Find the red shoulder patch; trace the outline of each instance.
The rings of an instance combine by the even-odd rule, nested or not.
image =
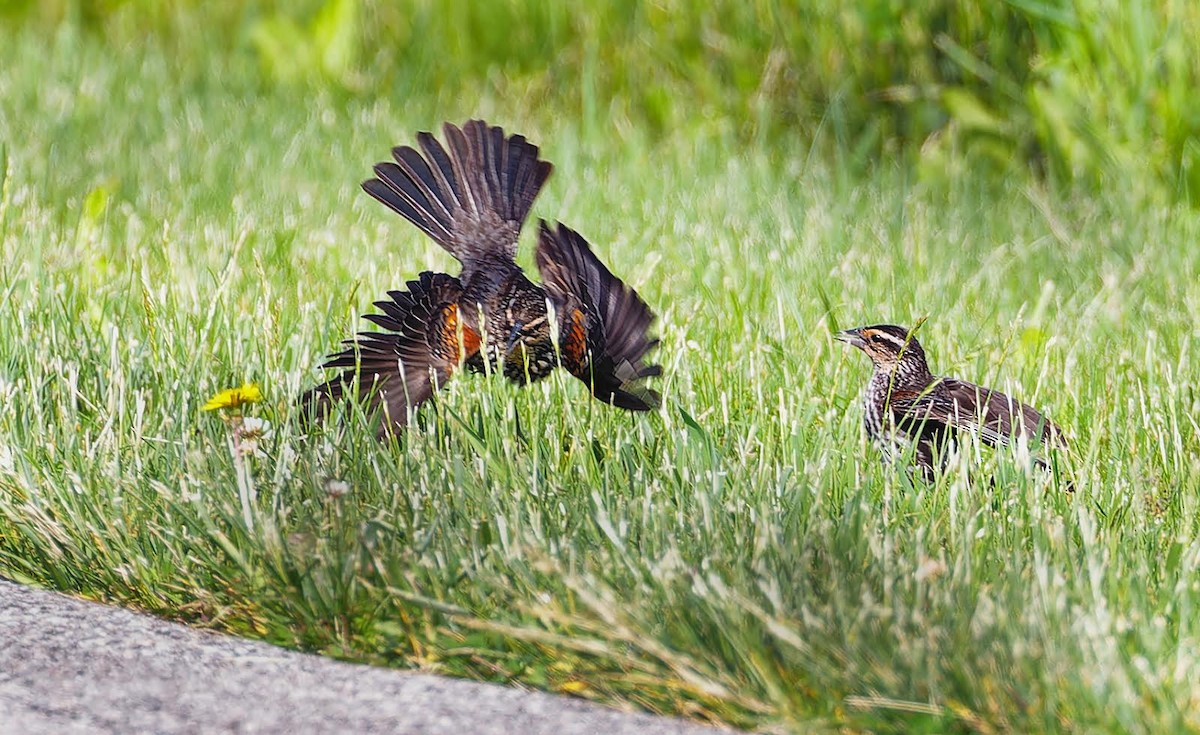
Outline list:
[[[457,367],[457,363],[474,355],[479,351],[481,339],[478,333],[459,319],[458,306],[452,303],[441,306],[438,323],[433,336],[436,343],[435,350],[451,367]]]
[[[570,372],[575,373],[582,371],[586,367],[587,349],[587,332],[585,326],[585,317],[582,311],[578,309],[574,309],[560,339],[560,350],[564,365]]]

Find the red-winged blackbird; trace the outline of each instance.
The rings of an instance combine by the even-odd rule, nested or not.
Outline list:
[[[428,271],[376,304],[384,313],[364,316],[388,332],[362,332],[322,366],[343,370],[338,376],[308,392],[302,400],[322,415],[356,383],[361,397],[384,411],[381,435],[407,424],[416,408],[463,365],[476,372],[498,370],[519,385],[541,379],[559,364],[589,385],[596,398],[624,409],[646,411],[659,405],[660,395],[643,384],[641,379],[661,375],[661,367],[643,361],[659,341],[647,335],[654,316],[640,297],[607,269],[580,235],[565,226],[540,221],[536,261],[543,280],[540,286],[530,282],[514,260],[521,226],[553,166],[538,158],[538,149],[519,134],[506,137],[503,130],[474,119],[460,128],[448,123],[443,128],[448,150],[429,132],[416,136],[421,150],[406,146],[393,148],[393,159],[374,166],[376,177],[362,183],[365,191],[428,234],[463,265],[458,277]]]
[[[1017,437],[1051,446],[1066,446],[1062,430],[1035,409],[1002,393],[953,378],[935,376],[930,372],[924,351],[918,341],[904,328],[892,325],[877,325],[838,332],[836,338],[864,351],[873,361],[874,371],[864,394],[864,422],[868,435],[883,453],[884,461],[890,463],[915,446],[914,460],[924,479],[932,480],[935,468],[943,468],[959,432],[973,433],[989,445],[1009,446]],[[1038,467],[1048,467],[1042,458],[1034,458]]]

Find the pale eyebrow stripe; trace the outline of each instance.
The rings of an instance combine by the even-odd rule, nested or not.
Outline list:
[[[893,344],[899,347],[903,347],[906,342],[900,339],[888,332],[880,330],[872,330],[863,334],[869,339],[874,337],[877,335],[881,336]]]

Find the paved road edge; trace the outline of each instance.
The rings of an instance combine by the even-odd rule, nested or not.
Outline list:
[[[142,614],[0,580],[0,733],[275,733],[408,733],[424,735],[498,734],[561,735],[589,734],[704,735],[721,731],[674,719],[621,712],[576,699],[482,683],[346,663],[192,628]]]

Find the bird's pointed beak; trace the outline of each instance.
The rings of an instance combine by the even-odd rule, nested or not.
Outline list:
[[[837,340],[861,349],[865,347],[866,343],[862,336],[862,328],[854,328],[835,333],[834,338]]]
[[[519,340],[521,331],[524,325],[524,322],[516,322],[510,331],[509,335],[507,336],[505,350],[506,348],[506,354],[511,352]]]

